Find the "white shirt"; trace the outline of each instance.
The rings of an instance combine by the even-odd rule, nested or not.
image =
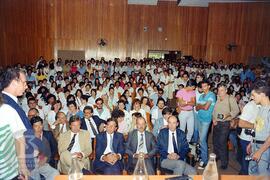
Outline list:
[[[95,98],[91,96],[91,97],[88,98],[88,105],[89,103],[92,107],[95,103],[95,99],[96,101],[97,97]]]
[[[115,88],[115,92],[118,96],[118,92],[119,93],[122,95],[124,91],[122,87],[119,86],[118,88]]]
[[[110,147],[111,140],[112,142],[113,140],[114,133],[112,134],[108,134],[106,131],[107,142],[107,146],[103,154],[105,155],[106,154],[113,152],[113,151]]]
[[[259,108],[258,107],[254,101],[251,101],[245,105],[241,114],[239,117],[241,120],[249,121],[247,122],[254,123],[258,113],[259,112]],[[244,131],[245,129],[243,128],[240,135],[239,136],[240,139],[248,141],[251,141],[252,137],[253,136],[247,135],[246,135]]]
[[[153,73],[152,78],[155,83],[158,83],[159,79],[160,81],[160,76],[158,74],[154,74]]]
[[[171,130],[169,130],[169,135],[168,139],[169,137],[168,142],[168,153],[171,154],[169,153],[174,153],[173,143],[172,138],[172,133],[175,133],[174,134],[174,135],[176,143],[177,145],[177,135],[176,130],[173,132]]]
[[[144,117],[146,120],[146,114],[144,110],[142,109],[138,110],[140,111],[136,111],[134,110],[130,111],[130,117],[132,117],[132,114],[136,112],[137,112],[141,113],[142,117]]]
[[[168,124],[167,119],[166,121],[163,117],[163,122],[164,126],[167,126]]]
[[[137,154],[141,152],[145,154],[149,153],[147,152],[146,143],[145,136],[145,132],[141,133],[142,132],[137,131],[137,138],[138,136],[137,140],[138,138],[137,151],[136,152]],[[141,139],[142,133],[143,135],[143,147],[140,151],[139,148],[139,147]]]
[[[78,132],[75,138],[75,142],[70,152],[71,154],[77,152],[81,152],[81,150],[79,142],[79,134]],[[70,143],[75,133],[71,132],[71,136]]]
[[[0,124],[2,125],[9,124],[14,138],[17,139],[23,137],[23,133],[27,130],[26,129],[19,115],[16,110],[9,105],[5,104],[3,104],[0,108],[0,118],[1,116]]]
[[[56,112],[52,110],[50,111],[49,112],[47,116],[47,119],[48,123],[52,129],[55,129],[55,125],[53,125],[55,122]]]
[[[10,126],[10,128],[15,139],[19,139],[19,138],[23,137],[23,133],[27,130],[26,129],[19,115],[16,110],[9,105],[5,104],[3,104],[0,108],[0,116],[1,118],[0,123],[6,125],[4,124],[9,124]],[[16,97],[6,92],[2,91],[2,93],[7,95],[13,99],[16,103],[18,101]]]
[[[89,119],[87,119],[85,118],[86,125],[89,132],[90,132],[90,136],[91,138],[95,138],[95,135],[90,125]],[[98,130],[96,125],[92,117],[91,116],[90,120],[92,124],[94,127],[94,128],[98,134]]]
[[[61,130],[62,128],[63,127],[62,133],[63,133],[67,131],[67,129],[66,126],[67,124],[59,124],[59,130]],[[64,127],[63,126],[64,126]]]
[[[113,106],[117,106],[118,98],[118,97],[114,95],[113,97],[112,97],[108,95],[108,103],[111,109],[113,109]]]
[[[110,112],[107,108],[103,106],[103,110],[100,114],[96,108],[94,110],[94,115],[96,115],[101,119],[107,121],[107,119],[111,117],[111,113]]]

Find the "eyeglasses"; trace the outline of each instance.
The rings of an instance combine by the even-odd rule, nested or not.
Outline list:
[[[18,78],[17,81],[19,81],[23,83],[25,85],[27,85],[27,81],[24,81]]]

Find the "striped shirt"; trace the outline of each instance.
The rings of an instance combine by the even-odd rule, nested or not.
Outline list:
[[[16,156],[15,143],[12,131],[9,124],[1,122],[0,125],[0,179],[11,179],[17,176],[18,174],[18,161]]]

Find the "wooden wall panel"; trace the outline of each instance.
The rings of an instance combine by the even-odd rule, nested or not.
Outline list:
[[[181,50],[186,54],[192,54],[196,57],[205,57],[208,8],[202,8],[178,7],[175,2],[162,2],[155,6],[128,5],[126,0],[31,0],[0,0],[1,13],[0,26],[1,29],[0,56],[4,58],[1,60],[3,65],[17,62],[26,63],[34,62],[41,54],[47,59],[49,59],[57,57],[57,50],[86,50],[86,58],[96,57],[99,58],[103,56],[111,59],[115,57],[119,57],[123,59],[127,56],[138,58],[146,57],[148,49],[165,50]],[[105,38],[108,42],[107,47],[100,47],[96,44],[99,38]],[[164,31],[158,32],[157,27],[162,27]],[[144,26],[148,26],[148,32],[143,31]]]
[[[218,61],[220,58],[229,63],[236,62],[247,62],[249,58],[254,57],[266,56],[270,56],[270,3],[230,3],[224,4],[214,3],[209,5],[208,31],[207,38],[207,44],[206,57],[211,61]],[[232,42],[234,42],[237,46],[236,50],[230,51],[226,50],[226,45]]]
[[[179,7],[174,4],[176,3],[160,2],[157,7],[153,6],[129,5],[128,8],[129,13],[128,18],[128,50],[127,54],[128,56],[140,58],[144,56],[148,49],[169,50],[182,50],[185,55],[193,54],[196,57],[205,57],[207,24],[208,12],[207,8],[201,8]],[[147,33],[142,30],[144,26],[148,27]],[[164,31],[159,32],[157,27],[162,27]]]
[[[202,58],[206,57],[211,61],[215,61],[219,59],[223,59],[228,62],[240,61],[244,62],[249,56],[254,56],[269,55],[270,47],[270,20],[269,16],[270,10],[269,3],[211,4],[208,8],[204,7],[178,7],[175,2],[160,1],[157,6],[128,5],[126,0],[23,0],[0,0],[0,56],[2,65],[13,64],[18,62],[25,63],[31,63],[42,54],[47,60],[57,57],[57,50],[86,50],[86,58],[98,58],[103,57],[110,59],[117,57],[123,59],[127,56],[137,58],[142,58],[147,56],[147,50],[180,50],[186,55],[192,55],[197,58]],[[235,52],[228,52],[225,47],[229,42],[235,42],[238,46]],[[99,38],[105,38],[108,42],[107,47],[100,47],[96,44]],[[163,31],[158,33],[157,27],[162,27]],[[148,27],[147,33],[143,29],[144,25]]]

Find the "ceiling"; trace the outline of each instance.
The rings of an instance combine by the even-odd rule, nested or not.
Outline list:
[[[264,2],[268,1],[269,3],[269,0],[180,0],[179,6],[195,6],[204,7],[208,7],[209,3],[231,3],[248,2]],[[157,5],[159,1],[168,1],[177,3],[177,0],[128,0],[128,4],[145,5]]]

